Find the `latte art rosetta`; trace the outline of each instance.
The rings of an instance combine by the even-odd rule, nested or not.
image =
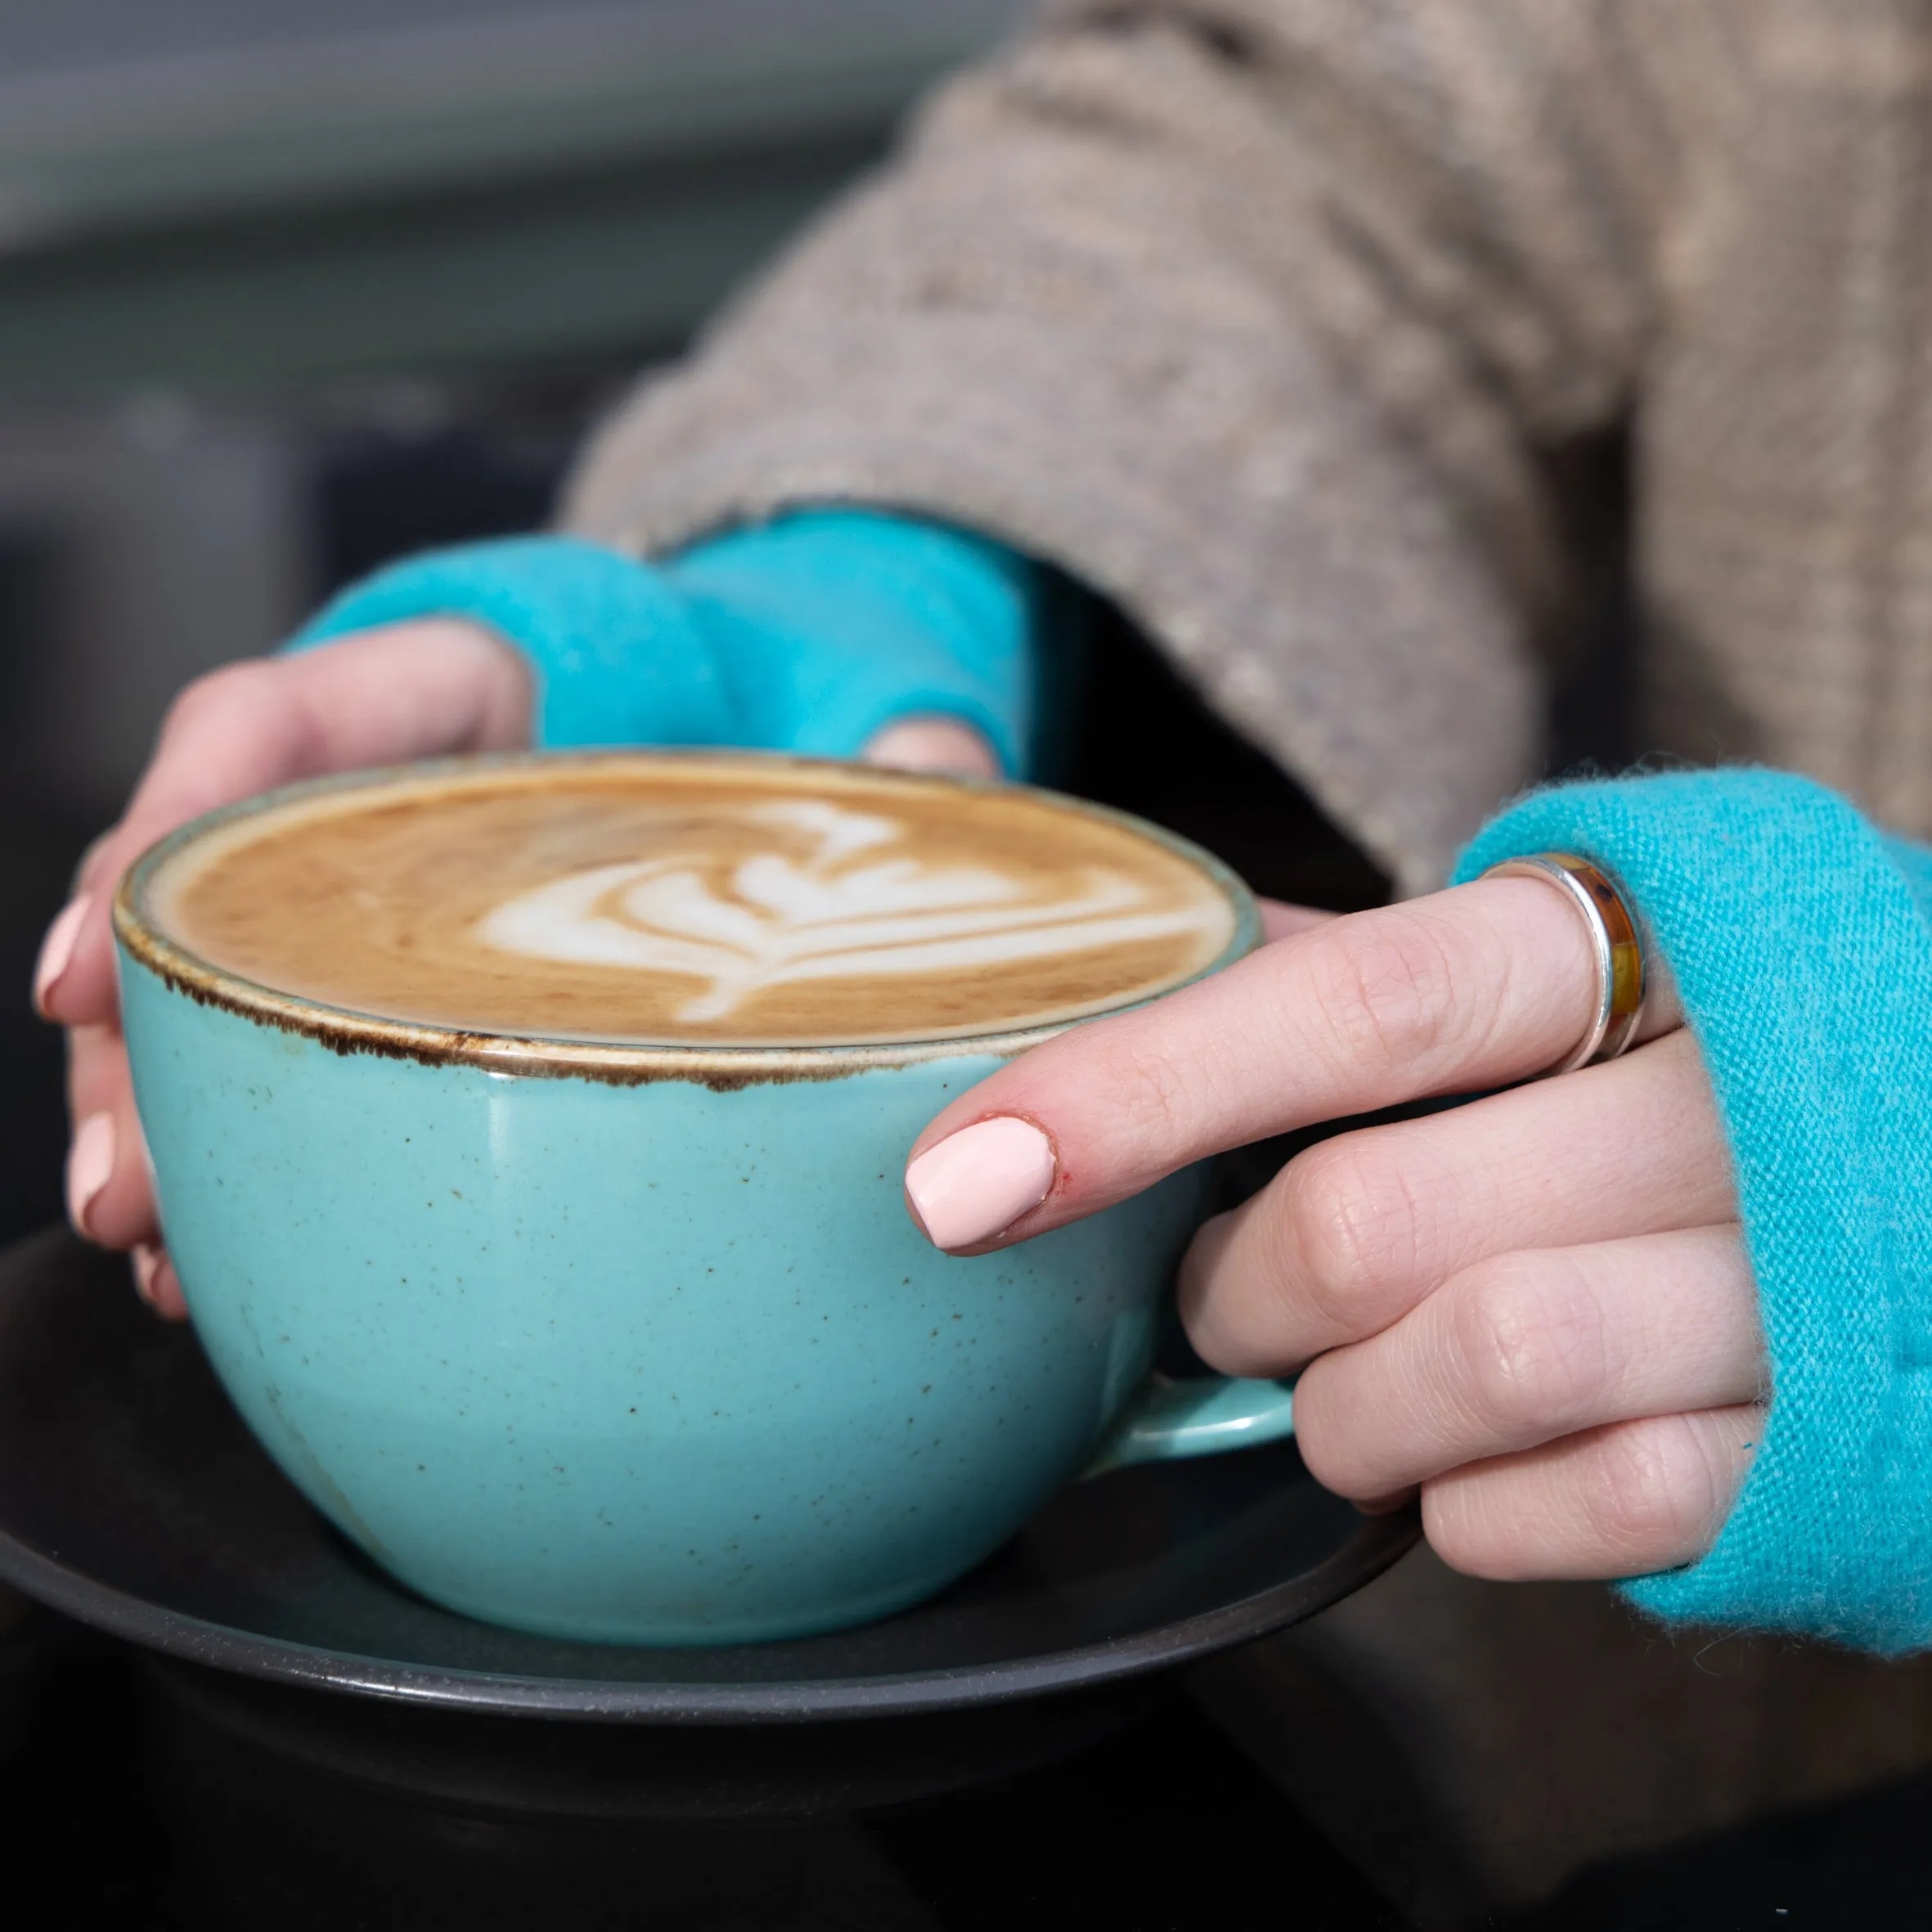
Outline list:
[[[1225,917],[1216,904],[1175,904],[1147,880],[1099,865],[1085,865],[1049,889],[986,866],[937,864],[890,852],[905,837],[896,820],[817,801],[786,801],[746,807],[745,820],[770,829],[773,848],[713,867],[685,855],[595,866],[523,892],[489,910],[475,929],[484,945],[528,959],[687,977],[702,987],[676,1009],[676,1019],[691,1025],[726,1018],[757,993],[802,982],[959,972],[1193,933]]]
[[[975,788],[863,768],[713,756],[618,752],[426,768],[299,791],[209,826],[155,873],[151,899],[157,923],[195,957],[274,995],[317,1002],[345,1023],[391,1023],[549,1046],[892,1046],[1003,1036],[1138,1004],[1210,969],[1244,937],[1241,903],[1208,860],[1117,815],[1021,788]]]

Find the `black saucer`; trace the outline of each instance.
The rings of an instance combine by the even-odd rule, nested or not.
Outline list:
[[[227,1673],[470,1714],[681,1724],[752,1724],[950,1712],[1124,1683],[1299,1621],[1370,1579],[1416,1539],[1411,1516],[1365,1519],[1308,1478],[1292,1445],[1116,1474],[1067,1490],[989,1562],[941,1597],[874,1625],[807,1640],[747,1647],[650,1651],[556,1641],[476,1623],[427,1603],[387,1579],[326,1525],[258,1449],[220,1391],[189,1332],[155,1323],[135,1301],[124,1263],[50,1231],[0,1255],[0,1577],[70,1616],[175,1659]]]

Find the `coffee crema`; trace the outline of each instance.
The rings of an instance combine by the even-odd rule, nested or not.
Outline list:
[[[1233,896],[1204,866],[1122,821],[1041,796],[792,762],[638,754],[483,763],[325,789],[247,813],[188,842],[155,872],[144,897],[158,930],[207,964],[274,991],[363,1016],[470,1032],[618,1045],[847,1045],[971,1036],[1056,1023],[1147,998],[1195,977],[1225,954],[1241,922]]]

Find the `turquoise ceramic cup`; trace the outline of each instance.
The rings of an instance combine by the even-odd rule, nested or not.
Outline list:
[[[809,1049],[586,1046],[403,1026],[280,995],[197,961],[155,928],[146,894],[158,865],[232,811],[185,827],[133,870],[115,906],[126,1034],[167,1237],[201,1340],[228,1393],[272,1456],[318,1509],[378,1563],[429,1599],[482,1619],[569,1638],[661,1645],[789,1638],[874,1619],[937,1591],[985,1558],[1066,1481],[1103,1466],[1239,1447],[1287,1431],[1288,1392],[1275,1383],[1149,1382],[1156,1330],[1176,1259],[1204,1209],[1204,1175],[1189,1170],[1091,1219],[995,1256],[950,1259],[918,1236],[902,1204],[902,1163],[918,1131],[947,1101],[1053,1030],[898,1046]],[[1238,932],[1218,966],[1257,942],[1256,910],[1241,884],[1206,855],[1143,827],[1204,869],[1237,907]]]

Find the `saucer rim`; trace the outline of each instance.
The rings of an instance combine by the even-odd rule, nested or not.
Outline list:
[[[1382,1575],[1421,1539],[1420,1513],[1413,1509],[1365,1518],[1334,1552],[1299,1575],[1229,1604],[1131,1636],[1023,1659],[878,1677],[748,1683],[656,1683],[637,1680],[543,1677],[441,1669],[321,1649],[186,1615],[96,1581],[0,1531],[0,1581],[88,1627],[167,1656],[253,1678],[353,1697],[481,1715],[529,1717],[616,1724],[721,1725],[815,1723],[938,1714],[1019,1701],[1121,1682],[1224,1651],[1305,1620]]]

